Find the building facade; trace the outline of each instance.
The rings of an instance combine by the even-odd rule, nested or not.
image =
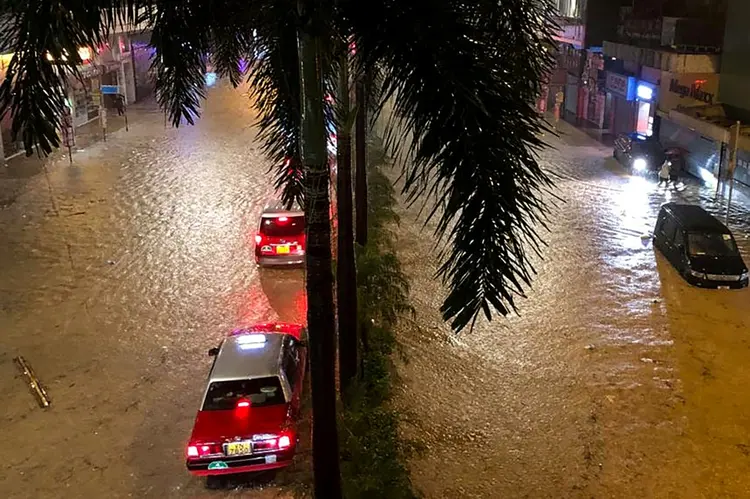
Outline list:
[[[632,4],[621,9],[616,35],[604,42],[604,56],[613,63],[607,77],[607,102],[605,111],[614,134],[633,132],[657,136],[666,147],[674,147],[686,151],[686,167],[693,174],[703,177],[717,174],[722,153],[721,142],[705,137],[685,125],[685,120],[677,116],[681,109],[717,103],[721,65],[721,53],[727,4],[725,0],[634,0]]]
[[[549,79],[549,90],[546,94],[547,98],[546,107],[552,106],[562,98],[563,102],[559,105],[561,117],[589,128],[604,130],[608,125],[606,113],[606,73],[609,63],[603,54],[603,42],[607,34],[615,30],[618,18],[620,0],[557,0],[556,6],[559,16],[557,20],[560,29],[555,39],[558,44],[557,66]]]
[[[80,79],[72,75],[67,79],[67,103],[70,108],[74,127],[79,127],[100,118],[100,108],[115,108],[115,95],[102,95],[100,90],[102,85],[118,86],[118,93],[122,95],[125,104],[136,101],[135,71],[130,39],[126,33],[119,33],[112,36],[109,42],[99,47],[83,47],[78,50],[83,63],[78,67]],[[2,135],[2,152],[6,158],[19,154],[23,151],[22,143],[12,140],[10,116],[6,116],[0,123],[0,131]],[[7,66],[14,55],[6,50],[6,53],[0,55],[0,78],[4,79]]]

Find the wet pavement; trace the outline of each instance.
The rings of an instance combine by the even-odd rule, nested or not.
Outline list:
[[[221,86],[211,89],[204,117],[197,126],[166,130],[162,113],[148,106],[130,107],[130,129],[109,134],[107,142],[92,143],[75,153],[72,167],[62,154],[45,162],[24,159],[14,160],[0,174],[0,276],[0,326],[3,336],[0,352],[0,385],[5,408],[0,429],[0,498],[157,497],[287,497],[291,487],[269,485],[253,490],[206,491],[202,480],[189,476],[184,467],[184,450],[211,362],[206,353],[230,328],[263,320],[301,321],[305,312],[302,271],[257,272],[253,259],[253,240],[262,206],[272,193],[267,163],[256,141],[255,117],[248,97]],[[11,360],[19,354],[26,358],[48,390],[53,405],[49,410],[38,409]],[[307,471],[303,450],[300,466],[278,476],[278,483],[298,483]]]
[[[561,123],[562,137],[546,137],[553,148],[542,152],[542,163],[557,179],[558,194],[564,199],[553,211],[543,260],[537,260],[538,274],[526,300],[518,301],[520,315],[481,324],[452,342],[437,312],[443,294],[433,277],[437,267],[431,255],[433,239],[415,223],[416,210],[406,210],[401,229],[401,255],[411,277],[418,316],[416,323],[405,323],[400,335],[411,361],[400,369],[403,377],[399,404],[412,413],[405,433],[426,443],[429,453],[412,465],[414,481],[431,498],[750,498],[750,400],[746,388],[750,382],[750,291],[703,290],[687,285],[649,240],[660,205],[668,201],[702,204],[723,218],[720,204],[714,203],[714,189],[690,183],[683,192],[658,189],[654,183],[631,177],[612,158],[612,152],[574,128]],[[731,212],[730,223],[746,262],[750,262],[750,213],[739,208]]]

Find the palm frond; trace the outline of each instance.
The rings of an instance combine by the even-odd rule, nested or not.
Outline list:
[[[20,136],[28,156],[36,149],[40,155],[47,155],[60,144],[57,132],[67,96],[66,83],[68,78],[81,78],[78,66],[82,63],[77,49],[84,47],[97,47],[106,42],[113,28],[137,23],[138,16],[149,11],[153,2],[149,0],[104,0],[94,3],[69,0],[57,1],[33,1],[16,0],[4,2],[0,27],[0,46],[14,52],[0,88],[0,117],[10,114],[12,121],[11,129],[14,140]]]
[[[0,116],[4,117],[9,113],[12,119],[12,134],[15,139],[21,136],[27,155],[31,155],[35,149],[41,154],[47,154],[60,145],[57,133],[66,97],[66,80],[69,75],[80,78],[78,67],[81,63],[78,51],[79,47],[97,46],[107,39],[108,32],[97,9],[89,9],[80,2],[41,0],[36,2],[26,1],[15,1],[5,2],[0,28],[0,45],[14,51],[6,72],[6,76],[0,88]]]
[[[206,60],[210,47],[211,12],[207,3],[197,0],[184,0],[180,2],[162,0],[156,3],[156,10],[152,20],[153,24],[151,39],[151,44],[156,50],[156,54],[152,61],[152,68],[155,73],[155,85],[157,101],[166,112],[173,125],[178,128],[183,119],[192,125],[200,114],[200,104],[205,95],[205,82]]]
[[[438,273],[449,285],[449,292],[440,311],[457,332],[476,319],[480,311],[491,319],[491,308],[504,315],[515,309],[515,298],[524,294],[534,272],[526,249],[538,250],[542,244],[536,228],[545,224],[547,209],[542,197],[553,185],[537,162],[536,151],[543,146],[537,134],[544,128],[532,106],[540,82],[552,62],[544,47],[551,41],[551,8],[540,0],[479,0],[471,5],[459,0],[434,0],[427,10],[417,1],[360,2],[349,14],[368,63],[382,69],[384,98],[392,98],[400,132],[413,163],[406,165],[404,190],[410,201],[429,199],[432,207],[427,220],[437,217],[437,235],[449,242]]]
[[[243,80],[247,68],[244,62],[251,58],[254,45],[252,33],[253,25],[257,12],[256,5],[240,0],[224,0],[226,1],[212,3],[211,50],[211,59],[214,64],[219,75],[228,78],[233,86],[238,87]]]
[[[280,194],[283,202],[289,205],[294,202],[304,207],[303,190],[303,166],[300,160],[299,140],[300,136],[300,92],[298,54],[296,40],[296,22],[294,14],[295,2],[291,1],[273,2],[274,9],[269,15],[276,13],[275,19],[270,19],[258,24],[257,35],[253,42],[253,52],[259,55],[250,71],[249,79],[253,92],[254,105],[259,113],[259,137],[263,144],[264,151],[274,165],[270,168],[275,171],[274,186]]]

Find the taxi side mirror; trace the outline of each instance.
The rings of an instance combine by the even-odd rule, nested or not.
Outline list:
[[[212,357],[217,356],[219,352],[219,348],[217,347],[215,347],[208,350],[208,355]]]

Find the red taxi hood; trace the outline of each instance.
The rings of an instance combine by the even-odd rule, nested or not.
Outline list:
[[[241,408],[231,410],[213,411],[198,411],[191,436],[191,443],[218,442],[237,437],[249,437],[254,434],[267,433],[278,433],[287,420],[287,404],[278,404],[274,406]]]

